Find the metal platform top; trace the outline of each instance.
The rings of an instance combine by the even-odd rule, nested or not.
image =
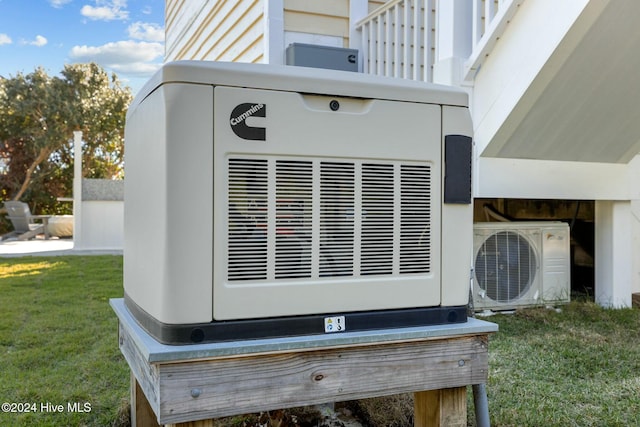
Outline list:
[[[455,337],[498,332],[498,325],[487,321],[471,318],[465,323],[406,328],[389,329],[360,332],[351,332],[316,335],[201,344],[183,345],[166,345],[157,341],[139,326],[126,307],[123,299],[111,299],[110,303],[120,322],[120,327],[125,328],[146,360],[151,363],[171,362],[210,358],[282,352],[303,351],[334,347],[344,347],[357,345],[382,344],[397,341],[406,341],[435,338]]]

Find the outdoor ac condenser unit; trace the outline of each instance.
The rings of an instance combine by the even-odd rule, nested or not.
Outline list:
[[[163,343],[192,343],[465,322],[472,242],[471,167],[471,124],[465,92],[428,84],[338,71],[248,64],[186,61],[166,64],[141,90],[129,110],[126,128],[125,233],[124,272],[125,302],[131,313],[151,335]]]
[[[475,310],[506,310],[515,308],[568,302],[570,298],[570,237],[568,224],[560,222],[502,222],[498,223],[474,223],[474,257],[473,303]]]

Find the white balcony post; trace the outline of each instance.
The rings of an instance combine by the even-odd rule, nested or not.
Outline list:
[[[472,30],[473,4],[467,0],[438,0],[436,8],[436,27],[437,31],[436,40],[436,55],[433,80],[436,83],[459,86],[463,79],[463,69],[464,63],[470,55],[472,50]]]
[[[393,37],[394,41],[393,52],[394,63],[393,70],[393,77],[401,78],[401,70],[402,62],[401,58],[402,52],[402,35],[403,17],[400,5],[399,4],[394,7],[393,11],[394,15],[394,25]]]
[[[393,61],[392,50],[393,41],[392,34],[392,9],[388,9],[385,14],[385,55],[385,76],[392,76],[392,65]]]
[[[377,47],[379,42],[377,29],[379,24],[378,20],[371,20],[368,25],[369,33],[369,39],[368,72],[374,75],[378,73],[377,64],[379,59],[377,55]]]
[[[628,177],[630,198],[631,224],[630,230],[631,240],[631,257],[632,261],[631,270],[631,293],[640,293],[640,188],[638,184],[640,181],[640,154],[638,154],[628,163]]]
[[[285,61],[284,30],[284,7],[283,0],[266,0],[264,4],[264,52],[263,61],[268,64],[283,65]]]
[[[640,155],[636,155],[627,166],[628,191],[630,200],[612,201],[596,201],[595,209],[595,298],[597,303],[606,307],[630,307],[632,294],[640,292],[640,188],[637,184],[640,180]]]
[[[376,72],[375,74],[380,75],[384,75],[384,46],[385,42],[384,33],[384,20],[381,14],[376,21],[376,42],[377,40],[376,49],[376,57],[377,61]]]
[[[433,82],[432,69],[435,59],[431,54],[432,47],[435,47],[434,36],[434,23],[432,19],[432,12],[434,0],[424,0],[423,11],[423,38],[422,42],[423,48],[423,70],[422,81]]]
[[[486,0],[485,3],[485,14],[484,12],[485,20],[485,29],[488,28],[489,24],[494,17],[496,12],[495,4],[493,0]]]
[[[411,26],[410,24],[411,20],[411,4],[409,0],[404,0],[403,5],[404,14],[403,43],[403,72],[402,77],[408,79],[410,78],[410,64],[409,60],[410,56]]]
[[[413,7],[412,21],[413,33],[412,45],[413,47],[412,61],[413,65],[412,74],[411,78],[414,80],[419,80],[420,76],[421,59],[419,47],[422,41],[420,36],[422,24],[421,20],[422,16],[420,12],[420,2],[416,1]]]
[[[482,9],[482,0],[473,0],[472,13],[472,41],[473,45],[478,44],[484,32],[484,29],[482,17],[483,16]]]
[[[362,72],[365,54],[364,49],[368,48],[363,42],[365,38],[366,31],[364,28],[361,32],[357,30],[356,25],[359,21],[367,16],[368,12],[368,0],[350,0],[349,5],[349,48],[359,50],[359,59],[358,70]]]
[[[640,227],[638,219],[637,204],[627,201],[596,201],[595,210],[595,301],[602,306],[616,308],[631,307],[631,295],[633,291],[633,282],[638,280],[638,272],[634,270],[638,263],[633,261],[640,253],[638,246],[638,231]]]

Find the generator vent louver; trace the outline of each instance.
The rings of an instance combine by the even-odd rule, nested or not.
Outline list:
[[[229,281],[283,280],[288,279],[408,274],[426,274],[431,272],[431,170],[429,163],[395,162],[346,161],[311,158],[242,157],[228,159],[228,254],[227,277]]]

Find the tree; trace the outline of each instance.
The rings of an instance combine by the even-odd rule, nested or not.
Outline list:
[[[96,63],[66,65],[59,76],[50,77],[41,67],[26,75],[19,73],[14,77],[0,79],[0,198],[27,201],[41,213],[57,213],[61,210],[55,206],[56,197],[71,196],[73,177],[73,130],[82,130],[84,143],[83,152],[83,176],[93,178],[114,178],[123,176],[124,152],[124,125],[127,108],[132,98],[130,89],[123,87],[115,74],[109,75]]]

